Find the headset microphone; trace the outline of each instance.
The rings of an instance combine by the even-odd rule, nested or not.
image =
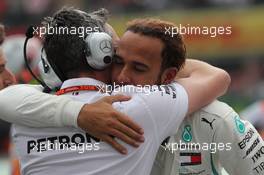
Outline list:
[[[38,81],[44,88],[43,92],[47,92],[47,93],[51,91],[51,89],[45,84],[46,83],[42,81],[35,75],[30,67],[27,57],[27,53],[26,51],[28,40],[34,36],[34,26],[30,26],[27,30],[25,36],[26,34],[26,39],[25,39],[23,51],[24,51],[24,58],[25,64],[30,73],[34,78],[34,80],[35,78],[37,82]]]

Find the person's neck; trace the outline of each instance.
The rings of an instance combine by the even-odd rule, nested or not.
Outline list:
[[[108,81],[102,78],[103,76],[99,73],[101,72],[80,72],[77,77],[78,78],[88,78],[86,77],[90,78],[100,81],[106,84],[110,83],[108,82],[106,82]]]
[[[111,81],[110,80],[103,78],[106,76],[102,73],[101,75],[100,72],[94,72],[90,71],[92,72],[80,72],[72,74],[69,74],[69,76],[71,79],[74,78],[91,78],[102,82],[106,84],[107,84],[111,83],[107,81]]]
[[[77,73],[69,73],[68,76],[70,79],[83,78],[91,78],[96,79],[96,77],[94,73],[90,72],[81,72]]]
[[[90,72],[81,72],[78,74],[78,78],[82,78],[87,77],[91,78],[96,79],[96,75],[94,73]]]

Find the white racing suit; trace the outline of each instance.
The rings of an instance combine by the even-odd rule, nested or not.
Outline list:
[[[159,150],[152,170],[151,175],[220,175],[223,168],[231,175],[264,175],[264,142],[254,127],[247,121],[241,120],[238,115],[231,107],[224,103],[217,101],[215,101],[212,103],[188,117],[183,121],[176,135],[172,136],[163,143]]]

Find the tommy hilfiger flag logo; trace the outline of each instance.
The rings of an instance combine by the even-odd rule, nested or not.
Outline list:
[[[201,164],[201,153],[180,153],[180,162],[181,166],[184,166],[197,165]]]

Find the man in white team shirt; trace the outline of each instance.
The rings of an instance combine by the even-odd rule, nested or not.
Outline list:
[[[126,148],[116,142],[113,138],[109,137],[109,133],[116,137],[133,146],[138,146],[138,142],[142,142],[144,139],[143,134],[144,132],[142,128],[128,117],[114,109],[113,109],[111,103],[119,101],[126,101],[130,99],[129,97],[121,95],[112,96],[103,98],[91,104],[86,104],[77,101],[73,101],[69,99],[64,97],[54,98],[46,94],[42,96],[44,101],[40,102],[42,108],[49,108],[50,112],[58,110],[53,118],[48,117],[39,122],[30,121],[25,118],[22,120],[22,115],[19,115],[20,120],[17,120],[17,117],[13,117],[9,111],[14,109],[10,109],[10,103],[14,104],[13,100],[9,98],[14,92],[11,86],[16,83],[15,75],[6,67],[6,63],[8,59],[5,58],[4,50],[1,46],[5,39],[5,34],[4,25],[0,24],[0,90],[9,87],[11,88],[7,94],[3,91],[0,92],[2,94],[4,93],[11,102],[9,103],[2,99],[1,106],[5,109],[9,109],[5,114],[5,110],[2,110],[0,117],[1,119],[11,123],[15,123],[28,126],[41,127],[51,127],[55,126],[59,127],[64,126],[62,123],[67,123],[66,121],[67,116],[62,116],[65,114],[70,115],[82,118],[83,116],[86,120],[83,129],[91,135],[103,140],[108,143],[121,153],[125,153]],[[9,129],[4,123],[2,127],[3,131],[1,134],[5,137],[8,135]],[[40,104],[33,104],[31,102],[37,99],[32,93],[26,94],[32,97],[30,106],[34,108]],[[50,98],[48,99],[54,102],[51,104],[45,102],[45,98]],[[119,133],[113,133],[110,131],[115,131],[116,128],[121,128]],[[69,109],[68,106],[75,106],[75,110]],[[41,91],[44,90],[37,86],[34,86]],[[32,114],[32,118],[36,119],[36,115]],[[21,109],[24,106],[18,103]],[[115,128],[112,125],[109,125],[113,123],[115,124]],[[3,107],[7,104],[7,108]],[[93,13],[97,13],[96,11]],[[25,103],[25,107],[27,108]]]
[[[199,66],[196,70],[190,73],[190,78],[186,78],[178,81],[183,85],[187,92],[188,96],[181,85],[174,83],[169,86],[165,86],[163,90],[159,88],[151,93],[145,94],[130,93],[132,100],[124,103],[114,104],[114,107],[128,114],[136,121],[141,124],[145,132],[145,142],[137,149],[128,146],[128,155],[124,156],[117,153],[109,146],[103,142],[100,142],[100,152],[96,147],[97,139],[93,138],[77,129],[64,128],[56,129],[52,128],[42,129],[31,128],[22,126],[16,126],[14,135],[16,142],[20,146],[18,151],[22,159],[22,172],[27,173],[53,173],[56,169],[56,174],[65,173],[78,174],[149,174],[156,152],[161,141],[167,136],[174,133],[187,111],[189,113],[208,103],[215,97],[223,93],[226,89],[229,79],[223,71],[203,63],[195,62]],[[155,49],[148,51],[153,59],[167,59],[174,54],[176,60],[183,64],[182,57],[185,51],[180,35],[178,38],[170,38],[163,33],[163,29],[159,28],[159,33],[173,45],[166,45],[163,41],[151,36],[144,38],[147,42],[151,41]],[[43,45],[49,59],[55,58],[56,66],[65,65],[63,62],[73,58],[66,54],[61,57],[54,56],[61,52],[73,51],[64,47],[73,47],[74,40],[63,40],[63,48],[58,36],[56,42],[52,44],[51,39],[46,47]],[[85,152],[80,155],[76,151],[68,150],[45,150],[41,153],[41,143],[45,145],[48,141],[53,143],[58,142],[62,142],[68,144],[89,143],[96,148]],[[96,77],[107,82],[108,70],[100,71],[101,72],[82,69],[74,67],[76,70],[72,69],[71,72],[63,71],[71,78],[77,76],[85,76]],[[93,79],[84,78],[66,80],[61,87],[64,88],[80,85],[102,85],[103,83]],[[92,91],[84,91],[82,92],[65,94],[80,100],[91,102],[105,95]],[[168,70],[161,74],[160,78],[166,81],[170,77],[175,73],[175,68],[172,71]],[[144,65],[135,63],[134,69],[139,72],[146,68]],[[57,13],[54,19],[59,19],[63,21],[63,13]],[[203,84],[208,83],[215,85],[218,88],[210,88]],[[160,26],[172,26],[171,24],[160,22]],[[161,54],[163,51],[163,45],[167,52],[172,55]],[[79,14],[75,11],[69,13],[74,17]],[[75,61],[82,61],[76,54]],[[143,42],[141,48],[145,51],[145,43]],[[56,48],[57,53],[49,51]],[[72,162],[74,165],[68,167]],[[177,49],[173,47],[178,45]],[[176,67],[181,68],[179,64]],[[37,149],[34,148],[37,143]],[[159,67],[162,65],[155,65]],[[186,66],[188,71],[188,64]]]
[[[251,123],[245,120],[241,120],[238,114],[228,105],[219,101],[214,101],[214,102],[189,116],[185,118],[177,132],[177,134],[167,139],[159,149],[152,171],[151,175],[172,175],[177,174],[181,175],[190,174],[225,174],[223,168],[231,175],[248,175],[263,174],[264,158],[263,154],[264,148],[264,143],[257,130],[253,127]]]
[[[264,157],[262,154],[264,147],[264,143],[256,130],[249,122],[241,120],[236,112],[226,104],[215,100],[214,102],[189,116],[184,119],[176,135],[173,136],[166,140],[159,150],[151,175],[199,174],[220,174],[223,166],[229,174],[236,175],[263,174]],[[150,20],[141,19],[130,22],[128,29],[121,39],[115,55],[115,61],[113,64],[113,78],[115,83],[131,84],[135,85],[140,84],[153,84],[154,80],[159,83],[160,81],[164,84],[169,83],[174,80],[175,74],[159,80],[159,76],[154,74],[152,71],[156,64],[160,64],[161,60],[155,60],[148,56],[148,52],[141,52],[142,49],[134,43],[144,43],[144,37],[150,35],[150,29],[154,29],[158,28],[157,24],[159,21],[154,19]],[[136,75],[135,62],[139,66],[141,73]],[[171,64],[167,64],[164,69],[171,70],[175,69]],[[177,77],[189,77],[183,72],[179,72]],[[191,69],[196,69],[195,65],[188,67]]]

